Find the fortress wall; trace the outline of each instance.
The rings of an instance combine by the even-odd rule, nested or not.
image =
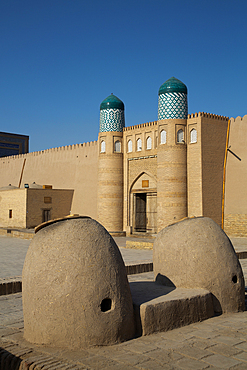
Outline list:
[[[229,235],[238,236],[247,236],[247,198],[246,194],[247,174],[247,153],[246,149],[247,137],[247,114],[243,117],[231,118],[229,141],[229,148],[234,154],[228,151],[227,155],[226,176],[225,199],[224,231]]]
[[[202,188],[203,216],[211,218],[221,226],[222,220],[222,205],[223,183],[223,172],[225,152],[226,141],[228,121],[227,117],[206,114],[202,117],[201,124],[202,158]]]
[[[158,142],[158,128],[156,120],[155,122],[151,122],[128,127],[126,127],[125,126],[123,135],[124,141],[124,153],[134,156],[139,155],[143,156],[144,155],[149,155],[150,151],[157,148]],[[137,140],[141,138],[142,144],[142,149],[141,151],[137,151]],[[147,149],[147,141],[148,137],[150,137],[152,141],[152,149]],[[132,139],[132,152],[128,153],[128,141]]]
[[[126,133],[126,131],[139,130],[141,129],[143,132],[143,128],[146,132],[146,129],[151,128],[149,129],[153,129],[153,126],[157,126],[157,121],[151,121],[153,122],[149,122],[141,124],[134,125],[132,126],[124,127],[123,131],[125,134],[129,134],[129,132]]]
[[[203,216],[202,201],[202,165],[201,142],[201,117],[197,114],[190,116],[187,121],[187,183],[188,205],[188,217],[199,216]],[[191,144],[191,139],[190,137],[192,128],[197,131],[197,142]]]
[[[0,187],[10,184],[18,186],[24,160],[26,158],[21,186],[22,188],[25,183],[32,183],[52,185],[54,189],[75,189],[74,194],[71,212],[90,216],[96,219],[97,215],[97,182],[98,160],[98,141],[87,143],[79,144],[56,148],[10,157],[5,157],[0,159]]]

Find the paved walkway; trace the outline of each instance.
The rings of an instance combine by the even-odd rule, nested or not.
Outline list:
[[[4,236],[0,236],[0,278],[7,278],[16,276],[20,276],[22,273],[22,269],[27,251],[30,243],[30,240],[15,238]],[[120,248],[125,264],[131,264],[148,262],[152,262],[152,250],[129,249],[125,248],[126,240],[133,240],[142,241],[153,242],[153,239],[131,238],[120,237],[116,237],[115,240],[117,244]],[[231,238],[233,244],[237,252],[243,251],[247,251],[247,238]]]
[[[247,312],[218,316],[205,321],[164,333],[159,333],[144,337],[137,338],[118,345],[75,351],[64,351],[54,348],[53,349],[31,345],[23,339],[23,319],[21,293],[0,296],[0,357],[5,364],[5,369],[63,370],[68,369],[89,369],[93,370],[102,369],[114,370],[147,369],[153,370],[166,369],[247,369]],[[20,275],[25,257],[30,241],[16,238],[0,237],[0,277],[4,277]],[[116,239],[126,264],[152,261],[152,250],[137,250],[124,248],[126,238]],[[237,251],[246,250],[247,238],[232,238],[233,243]],[[150,273],[129,276],[129,281],[139,281],[144,278],[152,280],[154,275]],[[247,281],[247,258],[240,261]]]
[[[8,237],[4,236],[0,236],[0,278],[5,278],[22,275],[22,269],[27,251],[30,243],[30,240]]]
[[[24,262],[27,251],[31,240],[22,239],[3,236],[0,236],[0,278],[8,278],[16,276],[21,276]],[[119,247],[126,265],[134,264],[139,263],[152,262],[152,250],[141,250],[129,249],[125,248],[126,240],[128,238],[115,238],[117,243]]]
[[[0,357],[8,356],[5,361],[8,365],[5,369],[11,370],[15,368],[28,369],[48,369],[52,370],[61,369],[124,370],[137,369],[150,370],[173,369],[247,369],[247,311],[229,315],[223,315],[209,319],[203,322],[194,324],[165,333],[159,333],[144,337],[137,338],[118,345],[74,351],[65,351],[54,348],[38,347],[23,340],[23,322],[21,293],[0,297]]]

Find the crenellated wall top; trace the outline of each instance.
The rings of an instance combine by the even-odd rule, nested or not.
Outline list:
[[[124,131],[128,131],[136,129],[140,129],[141,128],[155,126],[157,125],[157,121],[151,121],[153,122],[149,122],[145,123],[132,126],[125,127],[123,130]]]
[[[92,142],[87,142],[83,143],[70,145],[46,149],[46,150],[32,152],[24,154],[14,155],[0,158],[1,161],[7,160],[13,160],[17,159],[26,158],[34,156],[37,156],[50,153],[64,151],[68,151],[86,148],[98,146],[98,141],[90,141]]]
[[[188,114],[187,118],[189,119],[191,118],[204,117],[214,119],[222,120],[226,120],[230,119],[228,117],[214,114],[202,112],[198,112],[200,113],[196,113]]]
[[[239,116],[235,118],[231,117],[231,120],[232,122],[245,121],[247,122],[247,115],[242,116],[244,117]]]

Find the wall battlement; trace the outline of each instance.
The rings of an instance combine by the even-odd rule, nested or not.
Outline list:
[[[247,123],[247,115],[242,116],[244,117],[239,116],[235,118],[231,117],[231,121],[233,122],[242,121],[246,121]]]
[[[16,155],[5,157],[0,158],[0,163],[4,163],[7,160],[12,160],[24,158],[29,158],[34,156],[38,156],[44,154],[55,152],[63,151],[67,151],[97,146],[98,142],[99,141],[92,141],[90,142],[82,143],[59,147],[51,148],[45,150],[32,152],[29,153]]]
[[[198,112],[200,113],[188,114],[187,118],[189,119],[191,118],[204,117],[214,119],[222,120],[226,120],[230,119],[228,117],[214,114],[202,112]]]
[[[146,127],[150,127],[155,126],[157,125],[157,121],[151,121],[153,122],[149,122],[145,123],[132,126],[125,127],[124,126],[123,131],[128,131],[141,128]]]

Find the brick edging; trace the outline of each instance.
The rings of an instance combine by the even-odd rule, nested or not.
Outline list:
[[[236,254],[239,260],[240,259],[247,259],[247,251],[239,251],[241,252],[236,252]]]
[[[131,265],[126,265],[126,271],[127,275],[137,274],[142,273],[153,271],[153,264],[151,261],[150,263],[146,263]]]
[[[21,276],[17,276],[17,277],[4,278],[0,279],[0,296],[5,295],[11,294],[18,293],[22,291],[22,280]]]
[[[4,278],[0,279],[0,296],[22,292],[22,277],[20,276],[16,276],[18,277]],[[153,264],[154,263],[151,262],[147,263],[143,263],[131,265],[126,265],[126,271],[127,275],[130,275],[142,273],[153,271]],[[247,259],[247,251],[243,251],[241,252],[236,252],[238,259]]]
[[[41,369],[45,366],[47,369],[52,368],[59,368],[60,370],[73,369],[77,370],[85,368],[71,362],[64,361],[52,356],[34,351],[33,349],[21,346],[15,343],[4,343],[0,341],[0,369],[16,370]]]

